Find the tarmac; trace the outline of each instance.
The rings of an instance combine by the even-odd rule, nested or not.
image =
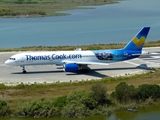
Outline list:
[[[142,50],[150,52],[150,56],[144,56],[134,59],[127,61],[114,63],[107,66],[103,65],[89,65],[87,66],[91,69],[87,72],[65,72],[62,70],[62,66],[48,65],[27,66],[25,67],[27,72],[26,74],[22,74],[22,68],[18,66],[9,66],[5,65],[5,61],[11,56],[15,54],[21,52],[0,52],[0,83],[7,85],[16,85],[22,83],[26,84],[41,83],[47,83],[68,82],[75,82],[85,80],[98,79],[96,80],[106,77],[112,77],[128,75],[136,74],[140,74],[150,70],[153,70],[157,68],[160,68],[160,47],[154,47],[152,48],[145,48]]]

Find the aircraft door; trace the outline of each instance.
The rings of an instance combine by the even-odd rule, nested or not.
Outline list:
[[[25,58],[26,57],[22,56],[19,61],[21,63],[25,63]]]

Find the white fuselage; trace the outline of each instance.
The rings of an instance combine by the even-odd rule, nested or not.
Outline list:
[[[10,65],[16,66],[20,66],[37,65],[45,65],[50,64],[63,65],[67,60],[70,61],[79,61],[83,62],[84,60],[84,62],[88,61],[93,62],[97,62],[99,61],[95,56],[93,52],[89,51],[56,51],[52,52],[27,52],[21,53],[11,56],[11,58],[6,61],[6,65],[8,63]]]

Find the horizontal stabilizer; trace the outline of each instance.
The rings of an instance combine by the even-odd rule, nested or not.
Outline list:
[[[160,53],[151,53],[145,54],[141,53],[143,54],[130,54],[133,56],[139,56],[137,55],[142,56],[160,56]]]

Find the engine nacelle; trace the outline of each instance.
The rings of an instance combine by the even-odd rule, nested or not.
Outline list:
[[[63,70],[66,72],[74,72],[79,70],[79,65],[75,64],[64,64],[63,66]]]

